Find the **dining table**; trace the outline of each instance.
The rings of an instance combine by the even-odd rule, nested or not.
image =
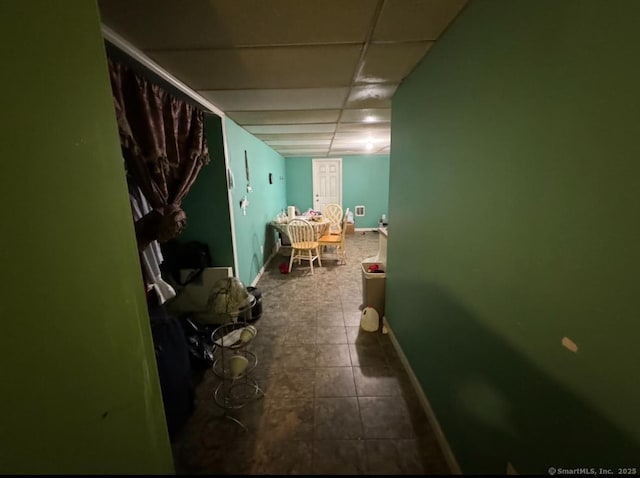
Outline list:
[[[322,216],[295,216],[296,219],[303,219],[309,222],[314,230],[316,240],[326,233],[329,229],[330,221]],[[271,221],[270,225],[280,232],[288,237],[287,229],[288,219],[284,220],[277,220]]]

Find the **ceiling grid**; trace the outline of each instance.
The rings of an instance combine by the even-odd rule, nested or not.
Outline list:
[[[308,156],[323,157],[389,152],[391,120],[391,98],[399,85],[429,51],[466,4],[467,0],[192,0],[180,2],[172,0],[98,0],[103,27],[132,45],[155,63],[236,122],[284,156]]]

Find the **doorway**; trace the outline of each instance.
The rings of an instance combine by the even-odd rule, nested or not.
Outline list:
[[[342,158],[334,158],[330,159],[312,159],[313,188],[313,210],[321,211],[324,205],[332,203],[342,205]]]

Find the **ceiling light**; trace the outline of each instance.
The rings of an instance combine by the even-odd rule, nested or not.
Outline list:
[[[372,123],[377,121],[376,117],[371,115],[364,117],[364,122],[368,123]]]

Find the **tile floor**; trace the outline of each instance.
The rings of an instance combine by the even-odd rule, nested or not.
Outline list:
[[[295,266],[290,274],[280,274],[278,264],[289,259],[279,255],[273,259],[257,285],[262,293],[263,315],[254,324],[259,332],[247,348],[255,353],[259,361],[252,374],[266,394],[242,408],[226,412],[246,425],[246,430],[227,417],[213,399],[214,390],[220,380],[211,369],[205,371],[196,392],[196,410],[173,443],[177,474],[449,474],[448,468],[415,393],[388,336],[379,332],[366,332],[359,327],[362,296],[361,260],[374,255],[378,247],[378,232],[362,233],[347,236],[348,265],[327,260],[310,275],[307,263]]]

